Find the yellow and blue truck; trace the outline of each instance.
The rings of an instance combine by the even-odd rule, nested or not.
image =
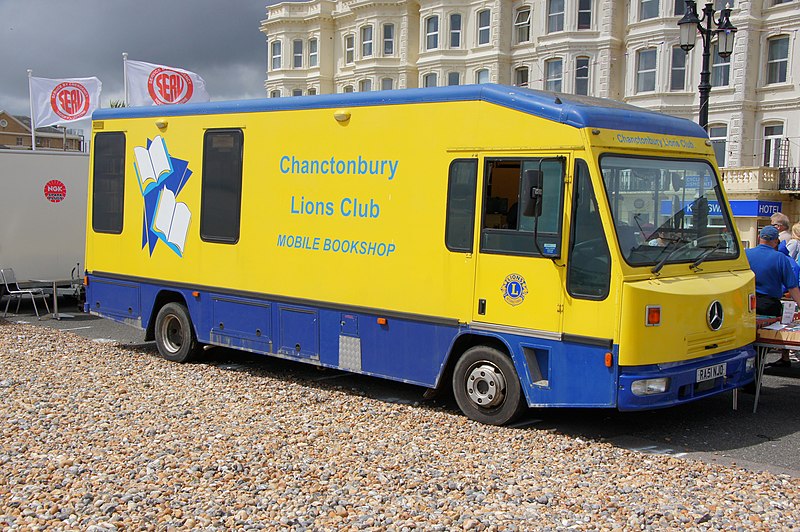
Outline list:
[[[203,345],[225,346],[439,389],[450,388],[467,417],[490,424],[506,424],[527,407],[604,407],[633,410],[667,407],[741,387],[754,379],[755,282],[742,249],[706,132],[694,123],[612,101],[490,84],[153,107],[98,110],[93,117],[86,257],[87,311],[143,329],[167,360],[189,361]]]

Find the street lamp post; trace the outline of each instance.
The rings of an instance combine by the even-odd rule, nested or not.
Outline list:
[[[728,5],[722,10],[719,19],[715,21],[713,2],[707,2],[702,11],[703,15],[700,19],[697,10],[697,3],[693,0],[686,0],[686,12],[678,23],[680,30],[680,46],[687,54],[695,45],[696,37],[695,32],[700,34],[703,46],[702,67],[699,88],[700,97],[699,124],[706,130],[708,125],[708,106],[711,87],[710,78],[710,51],[712,38],[716,34],[718,41],[718,53],[723,59],[732,55],[734,38],[737,28],[733,26],[730,20],[731,9]],[[716,28],[712,29],[715,24]]]

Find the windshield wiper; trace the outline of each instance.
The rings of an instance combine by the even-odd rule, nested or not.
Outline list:
[[[715,246],[707,249],[703,252],[700,255],[690,267],[690,269],[695,269],[703,262],[714,252],[726,246],[721,245],[720,243]]]
[[[651,269],[651,273],[656,274],[660,271],[668,260],[673,257],[675,253],[683,249],[684,245],[680,245],[671,251],[666,255]],[[671,242],[677,242],[676,240]]]

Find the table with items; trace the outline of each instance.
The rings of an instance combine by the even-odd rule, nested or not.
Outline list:
[[[756,340],[754,344],[757,350],[756,380],[755,399],[753,412],[756,413],[761,388],[767,353],[771,350],[779,349],[800,350],[800,317],[796,313],[790,323],[782,323],[782,318],[762,316],[758,316],[756,322]]]

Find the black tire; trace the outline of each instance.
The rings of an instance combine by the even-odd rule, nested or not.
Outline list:
[[[468,418],[483,423],[493,425],[504,425],[515,419],[526,407],[519,380],[512,361],[508,356],[495,349],[485,346],[477,346],[469,349],[462,355],[456,364],[453,376],[453,391],[458,406]]]
[[[155,338],[157,347],[160,354],[165,359],[176,362],[188,362],[195,358],[199,351],[199,347],[186,306],[179,303],[168,303],[161,308],[157,315],[155,326]]]

